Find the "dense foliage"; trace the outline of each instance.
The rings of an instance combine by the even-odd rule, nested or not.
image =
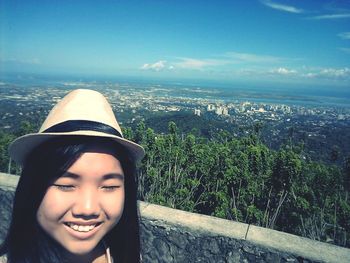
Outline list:
[[[140,167],[140,182],[139,195],[142,200],[184,210],[196,212],[267,227],[292,233],[318,240],[331,242],[344,246],[350,246],[350,201],[348,195],[350,188],[350,158],[345,159],[343,168],[310,161],[303,149],[303,145],[286,144],[277,151],[271,150],[259,140],[259,129],[248,137],[236,138],[229,133],[224,131],[218,133],[210,139],[180,132],[174,122],[169,122],[168,134],[157,134],[141,122],[134,131],[130,129],[125,130],[126,136],[143,145],[146,150],[146,156]]]
[[[269,149],[259,138],[259,127],[252,128],[254,132],[245,137],[237,138],[230,133],[224,130],[208,137],[202,137],[195,131],[183,134],[173,121],[168,123],[168,133],[162,134],[155,133],[153,129],[146,127],[145,122],[140,122],[135,129],[128,128],[124,130],[124,136],[145,146],[146,154],[139,168],[139,199],[179,209],[206,214],[284,231],[323,241],[331,242],[340,245],[350,247],[350,202],[349,198],[350,184],[350,156],[343,161],[343,168],[310,161],[302,145],[295,145],[290,141],[278,150]],[[0,133],[0,169],[5,172],[18,173],[18,167],[8,165],[7,146],[14,137],[27,132],[34,128],[24,122],[19,132],[15,135]]]

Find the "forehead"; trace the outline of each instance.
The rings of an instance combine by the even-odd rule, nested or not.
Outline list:
[[[80,177],[93,177],[97,178],[102,177],[109,174],[118,174],[123,175],[124,173],[120,161],[113,155],[104,151],[104,152],[89,151],[83,153],[67,170],[68,174],[74,174]]]

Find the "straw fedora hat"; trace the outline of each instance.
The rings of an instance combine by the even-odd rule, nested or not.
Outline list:
[[[38,133],[28,134],[18,138],[9,146],[9,153],[12,159],[21,165],[23,165],[29,153],[36,147],[47,140],[61,136],[89,136],[109,138],[121,144],[128,150],[135,161],[141,160],[144,155],[144,149],[139,145],[133,142],[123,138],[122,132],[110,105],[105,97],[97,91],[85,89],[78,89],[70,92],[59,102],[53,108],[42,125]]]

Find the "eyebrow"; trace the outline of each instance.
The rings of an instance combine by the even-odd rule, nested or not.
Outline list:
[[[63,173],[60,177],[61,178],[66,178],[79,179],[80,177],[80,176],[74,173],[72,173],[67,171]]]
[[[119,173],[110,173],[108,174],[107,174],[103,176],[103,180],[111,179],[115,179],[124,180],[124,175]]]
[[[102,180],[115,179],[124,180],[124,175],[119,173],[109,173],[104,175],[103,174]],[[76,180],[81,178],[81,176],[77,174],[66,171],[60,178],[71,178]]]

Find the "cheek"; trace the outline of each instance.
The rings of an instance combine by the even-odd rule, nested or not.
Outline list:
[[[45,195],[39,207],[37,214],[37,218],[39,222],[39,224],[48,223],[51,221],[56,221],[63,217],[63,216],[69,209],[71,205],[70,203],[71,203],[72,198],[65,198],[67,197],[61,195],[55,191],[51,189],[49,189]],[[43,220],[47,220],[49,222],[43,222]]]
[[[121,191],[119,191],[110,196],[105,196],[101,201],[101,205],[107,217],[111,219],[112,220],[119,220],[122,215],[124,207],[125,197],[124,189],[122,190],[121,188]]]

